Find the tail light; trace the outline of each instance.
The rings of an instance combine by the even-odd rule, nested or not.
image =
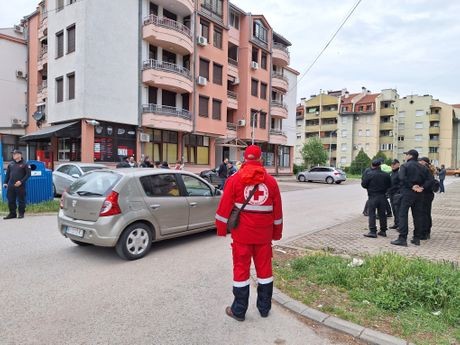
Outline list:
[[[60,209],[63,209],[64,207],[64,197],[66,192],[68,192],[68,188],[66,188],[62,194],[60,200]]]
[[[341,173],[339,172],[334,172],[334,175],[341,175]]]
[[[119,194],[117,192],[113,191],[112,191],[105,199],[100,212],[100,217],[107,216],[111,216],[119,214],[121,214],[121,210],[119,206],[118,199]]]

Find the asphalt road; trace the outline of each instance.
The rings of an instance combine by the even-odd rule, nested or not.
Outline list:
[[[21,220],[0,220],[0,344],[242,344],[354,344],[331,330],[307,325],[276,304],[267,320],[261,318],[255,306],[255,290],[252,286],[250,307],[245,322],[238,322],[224,315],[224,309],[232,300],[231,288],[232,284],[230,238],[219,238],[210,232],[154,244],[150,253],[143,259],[132,262],[120,260],[112,248],[78,247],[59,234],[55,216],[28,216]],[[350,182],[340,185],[334,185],[288,182],[280,183],[283,194],[285,229],[283,241],[339,223],[362,211],[365,195],[359,184]]]

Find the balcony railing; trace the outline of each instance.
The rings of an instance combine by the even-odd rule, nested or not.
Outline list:
[[[271,103],[272,106],[284,108],[284,109],[288,110],[288,108],[286,104],[280,101],[274,100],[272,100]]]
[[[237,130],[237,124],[233,123],[227,122],[227,129],[232,130]]]
[[[276,43],[273,43],[273,47],[274,49],[278,49],[283,51],[288,54],[289,57],[290,54],[288,48],[282,44],[278,43],[274,42]]]
[[[45,89],[47,88],[47,82],[45,79],[38,87],[38,93],[40,93]]]
[[[191,39],[192,37],[192,32],[190,28],[181,23],[165,17],[159,17],[153,14],[150,15],[144,18],[144,25],[154,24],[155,25],[160,26],[174,30],[184,34],[185,35]]]
[[[268,49],[268,43],[264,41],[258,37],[254,35],[252,37],[252,41],[264,48],[267,49]]]
[[[143,62],[143,70],[153,69],[176,73],[186,77],[191,80],[192,78],[191,72],[186,68],[172,63],[150,59]]]
[[[228,59],[228,63],[234,66],[238,66],[238,61],[233,59],[229,57]]]
[[[288,78],[282,74],[278,73],[272,73],[272,78],[276,78],[281,79],[287,82],[289,82]]]
[[[48,48],[47,46],[43,46],[40,51],[39,58],[42,58],[47,52]]]
[[[191,113],[187,110],[174,107],[171,106],[161,105],[151,103],[149,104],[144,104],[143,107],[143,113],[154,113],[168,116],[172,116],[179,117],[189,120],[191,120]]]
[[[269,132],[269,134],[273,135],[277,135],[286,136],[286,133],[284,131],[276,129],[270,129]]]
[[[237,93],[233,91],[228,90],[227,93],[228,98],[237,99]]]
[[[223,21],[223,15],[219,10],[217,7],[217,2],[213,5],[214,4],[210,4],[203,2],[202,1],[201,8],[201,12],[210,17],[221,22]]]

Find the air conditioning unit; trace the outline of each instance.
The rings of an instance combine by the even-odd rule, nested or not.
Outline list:
[[[21,70],[16,70],[16,77],[19,78],[24,78],[24,79],[28,76]]]
[[[246,125],[246,120],[242,119],[244,120],[238,120],[237,125],[237,126],[241,126],[242,127]]]
[[[25,125],[25,121],[17,118],[13,118],[12,121],[11,120],[13,126],[23,126]]]
[[[208,43],[207,38],[203,36],[198,36],[197,39],[197,43],[202,46],[206,46]]]
[[[358,121],[359,120],[359,116],[355,116],[355,120]]]
[[[251,65],[250,65],[252,69],[256,70],[257,68],[258,70],[258,66],[259,67],[257,62],[253,61],[251,61]]]
[[[206,86],[207,84],[207,78],[200,76],[197,79],[197,81],[198,85],[202,86]]]
[[[150,142],[150,135],[146,133],[139,133],[139,138],[140,142]]]
[[[353,145],[353,149],[356,150],[358,149],[358,145]]]
[[[24,27],[19,25],[14,25],[14,31],[18,33],[21,33],[21,35],[24,31]]]
[[[240,83],[240,79],[237,77],[235,77],[234,82],[233,80],[232,85],[238,85]]]

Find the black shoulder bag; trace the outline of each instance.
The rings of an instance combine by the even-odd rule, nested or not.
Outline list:
[[[244,203],[241,208],[234,206],[231,212],[227,222],[227,233],[229,233],[238,226],[239,223],[240,213],[246,206],[255,193],[258,188],[259,183],[255,185],[255,186]]]

